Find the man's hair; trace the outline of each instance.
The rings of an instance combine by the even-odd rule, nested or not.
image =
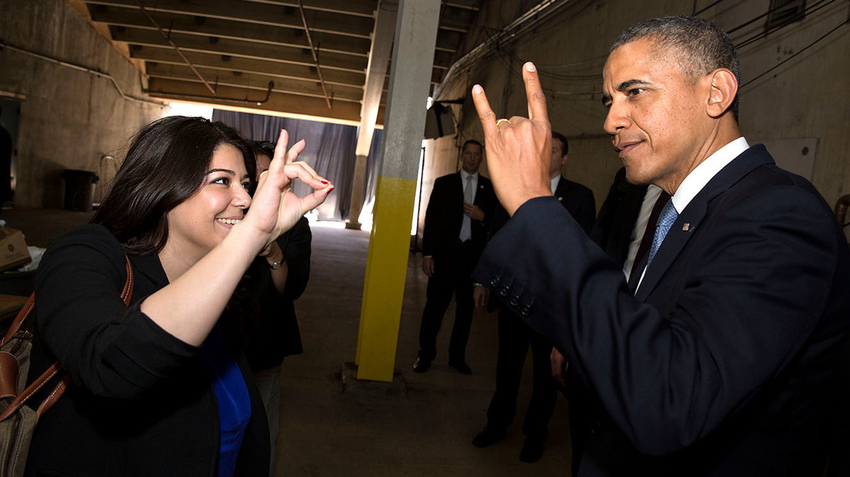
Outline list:
[[[726,32],[713,23],[696,16],[667,16],[644,21],[625,30],[615,41],[610,49],[610,53],[623,45],[638,40],[645,39],[653,41],[659,49],[671,53],[685,74],[695,81],[699,78],[719,68],[730,69],[740,84],[741,78],[739,60],[733,42]],[[737,94],[731,106],[734,118],[738,121],[738,99]]]
[[[567,154],[568,152],[568,142],[566,137],[560,133],[553,130],[551,134],[553,139],[557,139],[563,145],[562,150],[562,156]]]
[[[464,142],[462,146],[461,151],[465,150],[466,146],[470,144],[479,146],[479,147],[483,152],[483,145],[478,141],[474,139],[469,139]]]
[[[216,148],[223,144],[231,145],[241,153],[251,181],[255,178],[256,165],[251,146],[232,128],[220,122],[213,122],[197,117],[172,116],[158,120],[148,125],[135,136],[124,161],[91,222],[103,225],[119,240],[128,253],[146,255],[158,252],[164,247],[168,237],[167,213],[196,193],[202,186]]]

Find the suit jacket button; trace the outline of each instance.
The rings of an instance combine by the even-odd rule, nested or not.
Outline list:
[[[493,277],[490,282],[491,287],[494,288],[499,286],[500,281],[498,277]]]
[[[508,286],[502,286],[499,291],[500,296],[505,297],[507,297],[509,293],[509,289],[510,290]]]
[[[510,306],[514,307],[518,306],[519,302],[519,297],[516,295],[512,295],[509,300],[509,302]]]
[[[520,314],[525,317],[527,317],[531,315],[531,306],[527,305],[522,305],[520,308]]]

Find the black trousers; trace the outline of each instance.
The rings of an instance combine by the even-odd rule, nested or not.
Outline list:
[[[456,304],[456,313],[449,348],[449,362],[466,362],[465,351],[470,332],[474,303],[472,295],[473,289],[471,274],[481,254],[480,247],[474,247],[468,242],[462,244],[458,241],[448,251],[435,258],[435,270],[428,282],[425,309],[424,307],[419,336],[420,348],[418,355],[422,360],[433,361],[436,357],[436,340],[442,324],[443,318],[454,295]]]
[[[533,392],[525,416],[523,427],[523,434],[530,438],[542,441],[548,437],[548,424],[554,409],[558,391],[556,382],[551,374],[550,357],[552,346],[549,342],[528,327],[507,308],[500,306],[498,318],[498,351],[496,389],[487,412],[488,422],[487,426],[493,429],[505,429],[512,423],[516,413],[517,399],[525,359],[530,345],[532,350],[533,364]]]

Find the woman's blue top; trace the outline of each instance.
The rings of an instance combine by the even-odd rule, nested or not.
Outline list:
[[[246,428],[251,416],[251,408],[250,397],[240,369],[234,358],[227,350],[219,325],[216,325],[201,348],[202,354],[213,372],[214,386],[220,418],[220,442],[217,466],[217,477],[231,477],[235,474],[236,463]]]

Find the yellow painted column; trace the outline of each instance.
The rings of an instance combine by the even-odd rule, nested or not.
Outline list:
[[[356,360],[358,367],[357,378],[382,381],[392,381],[396,353],[410,242],[410,231],[416,188],[416,180],[378,177],[376,193],[379,198],[375,205],[373,222],[368,255]]]
[[[356,378],[392,382],[409,252],[412,215],[415,199],[419,152],[424,132],[427,98],[439,19],[440,0],[400,0],[398,8],[382,148],[382,160],[377,184],[373,223],[368,254],[356,355]]]

